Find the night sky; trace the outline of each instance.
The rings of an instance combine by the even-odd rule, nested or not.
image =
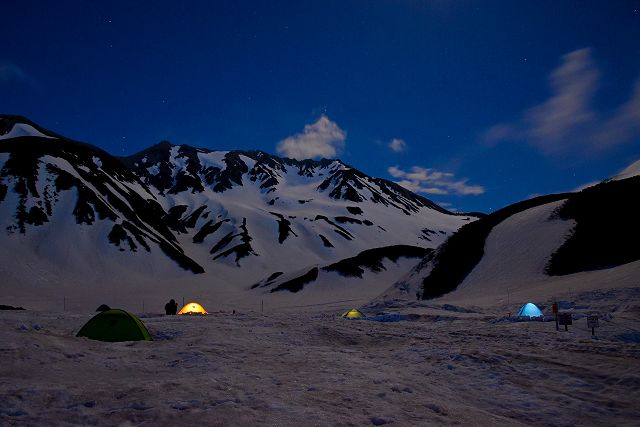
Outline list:
[[[395,180],[439,203],[459,210],[488,212],[533,195],[567,191],[613,175],[640,157],[640,1],[492,1],[488,0],[390,1],[148,1],[22,1],[3,2],[0,18],[0,113],[23,115],[58,133],[97,145],[116,155],[128,155],[163,140],[213,149],[256,149],[291,157],[337,157],[368,174]]]

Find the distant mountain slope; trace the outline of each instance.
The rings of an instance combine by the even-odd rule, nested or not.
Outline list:
[[[511,205],[461,228],[431,255],[425,258],[404,278],[396,283],[386,294],[390,295],[409,294],[419,289],[425,299],[438,297],[458,289],[464,289],[466,293],[474,293],[473,288],[485,293],[490,288],[497,292],[504,292],[547,280],[550,275],[565,275],[610,268],[640,260],[640,251],[637,244],[640,237],[640,224],[635,196],[640,190],[640,177],[633,176],[626,179],[607,181],[579,192],[542,196]]]
[[[120,158],[136,175],[153,187],[160,193],[176,194],[186,191],[193,193],[203,192],[207,186],[217,193],[222,193],[236,186],[243,186],[243,177],[246,173],[250,181],[258,186],[262,193],[268,194],[276,192],[295,176],[303,182],[315,184],[315,191],[328,193],[329,198],[357,203],[368,200],[401,210],[407,215],[426,207],[445,214],[453,214],[423,197],[413,193],[390,181],[370,177],[338,160],[305,160],[301,161],[274,156],[261,151],[213,151],[185,146],[175,146],[165,141],[129,157]],[[323,177],[320,181],[312,178]]]
[[[620,180],[640,175],[640,160],[637,160],[630,165],[624,169],[622,171],[612,178],[612,180]]]
[[[64,139],[45,137],[38,135],[22,135],[16,138],[8,138],[0,142],[0,202],[4,205],[1,218],[10,239],[16,234],[26,234],[28,228],[36,232],[38,226],[50,228],[63,199],[73,205],[64,221],[73,221],[78,225],[90,226],[97,222],[108,221],[113,225],[106,237],[114,246],[134,252],[141,250],[150,251],[150,245],[154,245],[182,267],[196,273],[205,271],[198,264],[186,256],[175,236],[163,220],[165,214],[154,198],[132,173],[106,152],[92,146]],[[60,239],[73,239],[73,235],[62,235]]]
[[[462,225],[478,218],[472,215],[454,214],[390,181],[371,177],[337,160],[292,160],[257,151],[214,151],[163,142],[129,157],[115,157],[96,147],[67,139],[18,116],[0,116],[0,226],[7,232],[0,234],[0,267],[10,274],[17,287],[21,283],[79,282],[90,279],[100,272],[100,282],[118,289],[134,272],[140,282],[158,283],[160,290],[165,282],[198,283],[204,286],[234,287],[246,290],[273,272],[294,272],[315,265],[328,265],[383,246],[406,245],[427,249],[436,247]],[[193,273],[203,273],[205,279],[194,281],[190,278]],[[18,254],[29,261],[15,266]]]
[[[372,247],[388,244],[408,244],[435,247],[452,231],[474,217],[453,214],[389,181],[369,177],[338,160],[299,161],[272,156],[263,152],[211,151],[185,146],[175,146],[165,142],[122,160],[151,191],[167,210],[173,209],[176,213],[174,231],[183,234],[193,234],[192,243],[197,243],[194,252],[205,265],[203,253],[207,248],[210,259],[227,261],[236,266],[258,262],[264,268],[290,270],[309,265],[342,259]]]

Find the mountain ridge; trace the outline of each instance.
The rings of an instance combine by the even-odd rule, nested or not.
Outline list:
[[[93,268],[81,273],[90,277],[93,270],[105,271],[103,281],[108,284],[113,281],[106,272],[119,269],[125,279],[129,270],[145,281],[156,276],[145,271],[168,271],[157,280],[192,280],[181,275],[180,270],[218,278],[223,283],[250,291],[250,286],[277,271],[292,272],[314,265],[330,265],[372,249],[395,245],[405,245],[433,249],[463,224],[476,219],[473,215],[449,212],[427,199],[384,179],[371,177],[339,160],[326,159],[301,161],[274,156],[261,151],[219,151],[161,142],[130,156],[116,157],[97,147],[59,136],[41,127],[34,127],[11,116],[12,126],[3,125],[4,133],[0,135],[0,225],[5,231],[0,237],[5,248],[4,257],[11,260],[12,249],[38,255],[33,261],[43,271],[60,270],[61,277],[68,274],[80,277],[85,254],[91,257]],[[65,251],[73,253],[74,265],[58,256]],[[393,269],[397,262],[385,258],[385,268]],[[176,263],[179,270],[172,269],[164,256]],[[16,274],[19,281],[28,280],[28,274]],[[20,127],[20,135],[10,136],[16,126]]]

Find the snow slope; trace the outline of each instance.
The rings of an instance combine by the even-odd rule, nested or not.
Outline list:
[[[462,228],[434,253],[426,257],[404,277],[379,296],[376,301],[412,300],[416,292],[422,292],[424,297],[455,304],[511,305],[512,312],[525,302],[542,301],[572,293],[606,289],[636,287],[640,286],[640,251],[636,243],[640,238],[639,210],[634,197],[640,189],[640,177],[633,176],[625,179],[607,181],[579,192],[540,197],[509,206]]]
[[[87,300],[92,307],[99,298],[149,300],[156,304],[185,294],[208,298],[217,305],[250,298],[252,305],[262,298],[277,299],[277,295],[267,296],[271,289],[250,287],[277,272],[290,274],[319,265],[329,265],[373,249],[403,244],[428,249],[436,248],[447,236],[476,217],[451,213],[391,182],[370,177],[338,160],[300,161],[275,157],[263,152],[213,151],[162,143],[127,158],[117,158],[93,146],[66,139],[13,116],[0,117],[0,128],[9,129],[0,143],[0,225],[7,232],[0,235],[0,267],[5,273],[4,294],[17,304],[29,299],[34,307],[46,308],[47,301],[59,302],[61,294],[80,307]],[[344,281],[322,276],[313,286],[328,291],[315,293],[313,302],[323,294],[325,300],[339,300],[341,291],[351,296],[357,288],[346,283],[336,288],[338,282],[363,282],[363,297],[371,297],[380,292],[409,265],[395,260],[385,263],[385,274],[375,274],[366,280],[354,276]],[[29,125],[43,135],[12,135],[11,130]]]
[[[571,233],[576,222],[549,217],[563,202],[555,202],[547,205],[540,206],[515,215],[494,228],[486,241],[484,257],[456,290],[440,298],[439,302],[463,305],[499,305],[510,306],[513,311],[526,302],[532,301],[539,303],[557,299],[572,299],[576,294],[590,291],[640,287],[640,260],[615,267],[592,271],[586,271],[560,276],[549,276],[545,270],[553,253],[563,244]]]
[[[618,174],[611,179],[618,180],[624,179],[640,175],[640,160],[634,162],[624,169]]]
[[[10,131],[4,134],[0,134],[0,140],[7,139],[16,138],[26,136],[38,137],[49,138],[54,138],[44,134],[36,129],[32,126],[28,124],[21,123],[17,123],[12,127]]]
[[[566,239],[574,226],[574,222],[552,218],[553,212],[565,201],[559,201],[532,208],[511,216],[493,229],[485,243],[485,253],[482,259],[458,287],[456,291],[472,294],[478,297],[489,295],[505,295],[510,288],[530,288],[533,284],[546,280],[545,268],[552,254]]]

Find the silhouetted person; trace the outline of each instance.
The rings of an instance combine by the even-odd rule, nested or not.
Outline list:
[[[167,315],[176,315],[177,313],[177,304],[174,299],[171,299],[165,306],[165,310]]]

